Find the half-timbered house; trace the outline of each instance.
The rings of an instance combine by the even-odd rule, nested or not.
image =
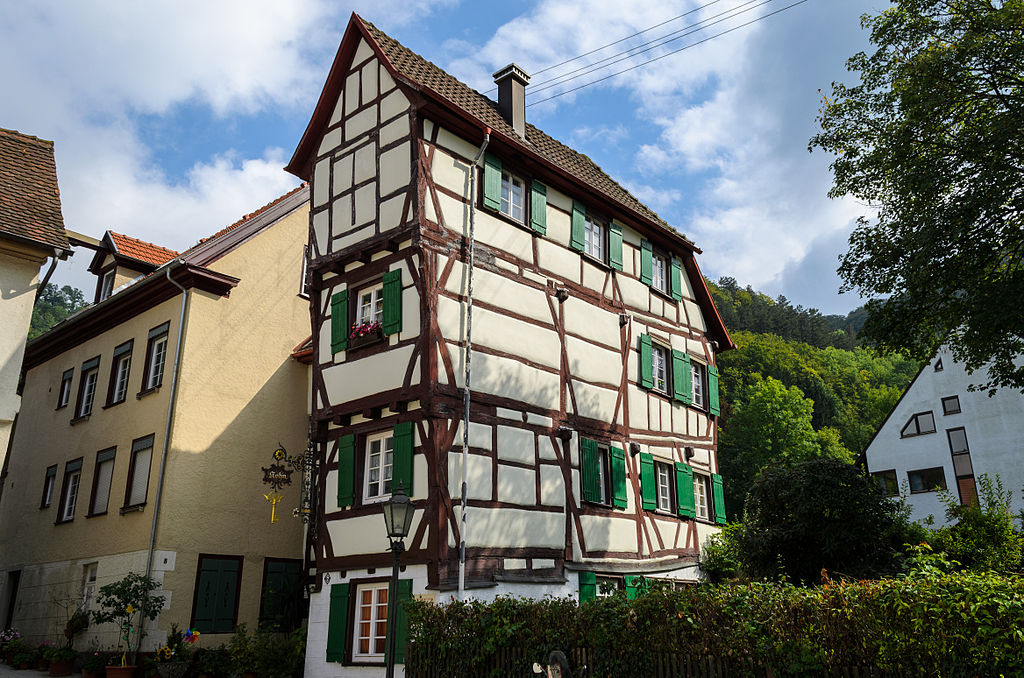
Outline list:
[[[309,269],[313,342],[313,419],[321,456],[315,592],[311,597],[307,676],[361,674],[384,662],[390,554],[379,503],[400,483],[417,507],[397,595],[450,600],[459,585],[460,543],[465,541],[465,585],[469,596],[485,600],[498,594],[595,596],[602,581],[631,590],[640,576],[695,582],[700,544],[725,518],[716,456],[717,352],[733,347],[696,264],[697,247],[583,156],[525,122],[524,87],[529,77],[513,64],[496,74],[498,102],[482,96],[353,14],[314,114],[287,169],[311,182]],[[464,457],[468,511],[464,531],[460,516]],[[466,377],[471,391],[468,433],[462,432]]]

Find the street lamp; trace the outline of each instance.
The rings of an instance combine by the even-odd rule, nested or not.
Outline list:
[[[409,533],[415,508],[400,483],[389,499],[383,503],[383,511],[391,550],[393,554],[393,568],[389,592],[389,605],[387,627],[387,678],[394,678],[396,625],[397,617],[397,595],[399,576],[399,564],[400,554],[405,550],[404,539]]]

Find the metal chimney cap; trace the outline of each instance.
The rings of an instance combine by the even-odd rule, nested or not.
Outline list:
[[[514,78],[524,86],[528,84],[530,77],[525,70],[514,63],[512,63],[495,72],[492,77],[496,83],[508,77]]]

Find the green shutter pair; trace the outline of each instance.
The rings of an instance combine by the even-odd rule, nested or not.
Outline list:
[[[197,585],[196,606],[194,621],[196,629],[203,633],[229,633],[234,630],[236,603],[238,595],[237,589],[240,561],[234,558],[221,558],[205,557],[200,559],[200,567]]]
[[[349,604],[351,583],[331,585],[326,661],[342,663],[345,659],[345,649],[348,636]],[[412,598],[412,579],[399,579],[398,584],[397,600],[398,606],[395,633],[395,661],[404,664],[408,630],[408,620],[403,603]]]
[[[622,249],[623,241],[621,225],[609,221],[608,228],[607,258],[606,263],[612,268],[619,271],[623,270],[623,256]],[[570,248],[583,253],[585,244],[585,233],[586,207],[583,203],[574,200],[571,223],[570,242]]]
[[[413,476],[413,458],[414,442],[412,422],[400,422],[393,427],[393,449],[392,484],[395,489],[400,483],[407,496],[414,497]],[[337,500],[339,508],[353,505],[355,500],[355,435],[347,434],[340,437],[338,441],[338,453]]]
[[[583,497],[585,501],[596,503],[604,503],[607,499],[603,494],[600,482],[601,460],[600,448],[596,441],[581,437],[580,441],[581,463],[581,478],[583,489]],[[610,447],[609,463],[610,467],[611,503],[617,508],[625,508],[627,504],[625,455],[624,450],[614,447]]]
[[[483,188],[483,206],[489,210],[500,211],[501,205],[502,163],[500,158],[490,153],[485,153]],[[534,179],[530,184],[530,209],[529,226],[540,235],[546,234],[546,186]]]
[[[402,328],[402,278],[400,268],[386,272],[383,276],[383,315],[382,330],[385,335],[397,334]],[[351,295],[353,307],[357,302],[355,298],[356,290],[352,289],[334,293],[331,298],[331,336],[332,354],[347,349],[350,328],[349,313],[349,300]]]
[[[650,241],[646,240],[641,240],[641,257],[640,280],[643,284],[650,286],[653,284],[653,247]],[[673,257],[670,261],[670,276],[669,283],[671,296],[677,301],[682,299],[682,266],[680,260]]]
[[[688,404],[692,403],[692,387],[690,363],[690,356],[682,351],[671,350],[672,386],[672,397],[676,400]],[[653,372],[652,341],[650,336],[646,334],[640,334],[638,341],[638,351],[639,365],[638,386],[647,389],[653,389]]]
[[[680,462],[674,462],[674,469],[675,473],[678,515],[685,518],[695,518],[695,505],[692,468]],[[652,455],[647,453],[640,453],[642,506],[646,510],[657,510],[657,498],[655,464]]]

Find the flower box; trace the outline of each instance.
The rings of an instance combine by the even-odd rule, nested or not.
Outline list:
[[[349,348],[356,348],[381,341],[383,337],[383,333],[381,323],[376,322],[370,323],[356,323],[352,328],[349,335]]]

